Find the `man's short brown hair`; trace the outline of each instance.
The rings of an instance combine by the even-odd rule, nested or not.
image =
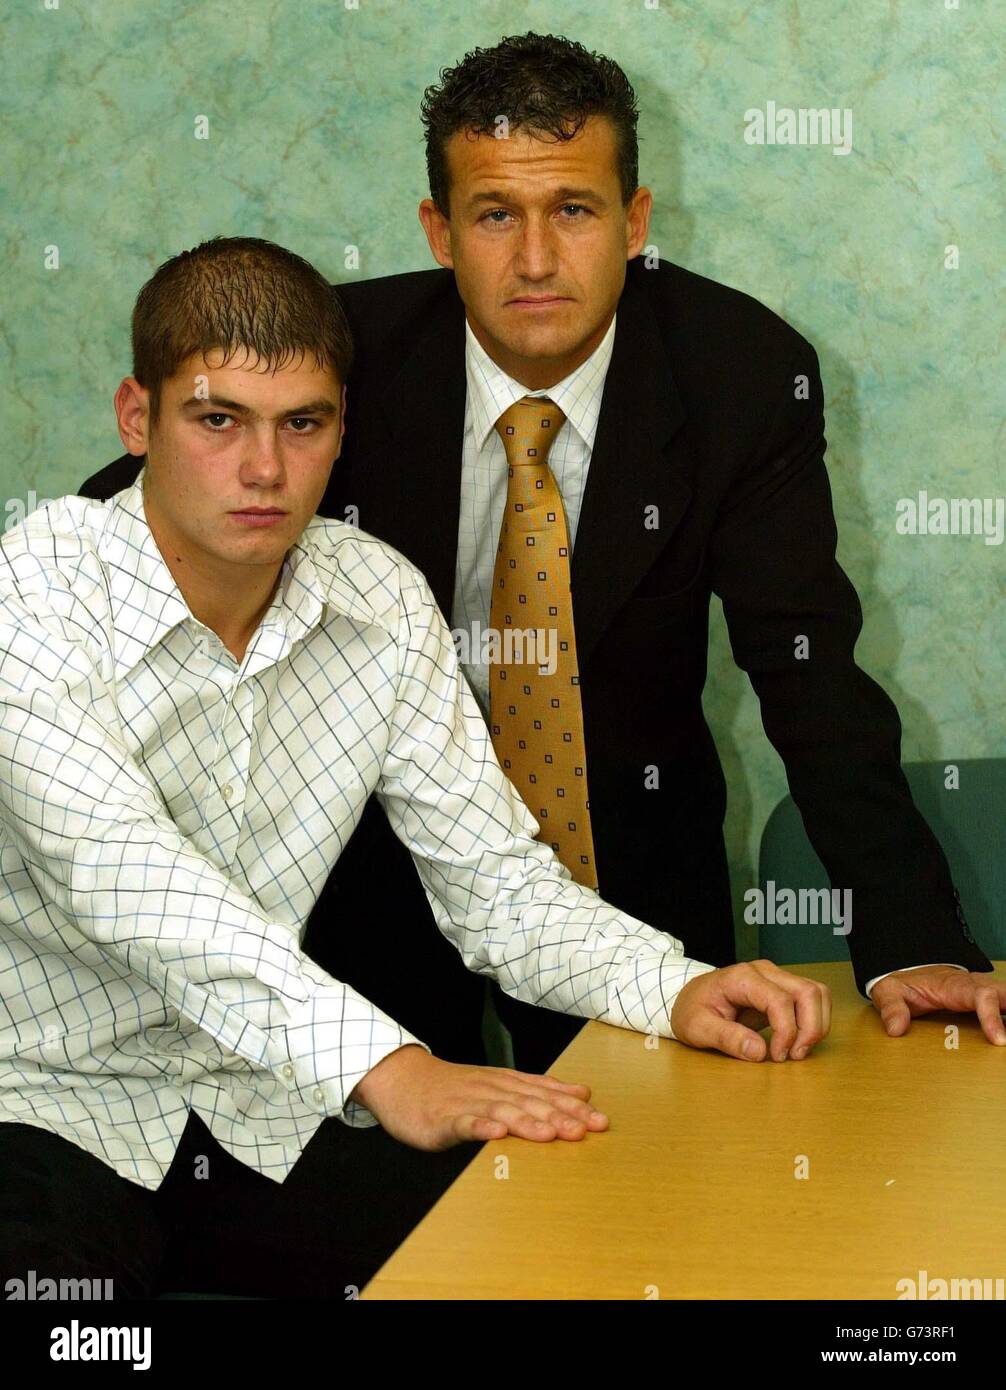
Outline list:
[[[343,385],[353,362],[353,338],[337,291],[307,260],[271,242],[253,237],[216,237],[166,260],[139,292],[132,315],[133,377],[150,392],[150,423],[157,424],[162,386],[190,356],[222,349],[225,363],[238,351],[246,350],[252,362],[260,361],[264,370],[281,368],[313,352],[319,368],[330,367]]]

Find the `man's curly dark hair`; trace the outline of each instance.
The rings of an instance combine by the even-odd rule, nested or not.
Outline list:
[[[431,198],[444,217],[449,217],[449,175],[444,146],[458,131],[495,135],[499,116],[505,116],[510,130],[521,129],[538,139],[548,135],[558,140],[572,139],[589,116],[602,115],[612,121],[616,142],[616,156],[623,206],[627,205],[639,185],[636,94],[621,68],[613,60],[587,51],[583,46],[563,37],[529,32],[520,36],[505,37],[493,49],[473,49],[456,67],[440,70],[441,85],[425,88],[422,105],[422,119],[426,132],[426,158]]]

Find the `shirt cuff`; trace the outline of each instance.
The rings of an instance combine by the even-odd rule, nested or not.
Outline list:
[[[380,1122],[361,1102],[349,1099],[352,1090],[383,1058],[409,1044],[416,1044],[432,1055],[430,1047],[347,986],[320,987],[285,1026],[284,1060],[275,1073],[285,1088],[322,1117],[337,1117],[352,1128],[369,1128]]]
[[[902,973],[907,970],[924,968],[923,965],[908,967],[901,967],[872,978],[866,983],[865,989],[868,999],[875,984],[889,975],[896,973]],[[942,962],[928,962],[924,965],[943,965],[961,970],[967,972],[967,968],[956,963]]]
[[[671,1023],[671,1014],[678,995],[685,984],[699,975],[713,972],[717,967],[682,955],[675,948],[681,944],[667,936],[658,950],[646,949],[635,952],[623,962],[609,985],[609,1006],[599,1017],[601,1021],[642,1033],[676,1039]]]

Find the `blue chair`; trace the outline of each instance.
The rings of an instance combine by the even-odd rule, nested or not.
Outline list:
[[[903,767],[914,801],[944,849],[970,929],[976,941],[991,959],[1006,959],[1006,758],[947,760],[907,763]],[[787,796],[773,809],[762,835],[759,859],[759,886],[764,892],[771,880],[777,893],[784,888],[816,890],[830,888],[830,878],[807,837],[801,816],[791,796]],[[783,964],[848,959],[845,937],[835,934],[830,920],[819,924],[767,924],[759,926],[759,955]],[[946,767],[957,766],[960,786],[955,790],[945,788]]]

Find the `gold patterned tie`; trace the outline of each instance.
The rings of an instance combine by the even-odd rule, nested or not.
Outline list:
[[[583,720],[570,587],[570,552],[565,513],[559,489],[547,461],[548,451],[566,416],[549,398],[524,396],[503,413],[494,426],[504,442],[508,463],[508,491],[495,564],[490,622],[501,643],[490,666],[490,725],[492,742],[501,765],[540,824],[538,839],[552,847],[578,883],[598,888],[589,811]]]

